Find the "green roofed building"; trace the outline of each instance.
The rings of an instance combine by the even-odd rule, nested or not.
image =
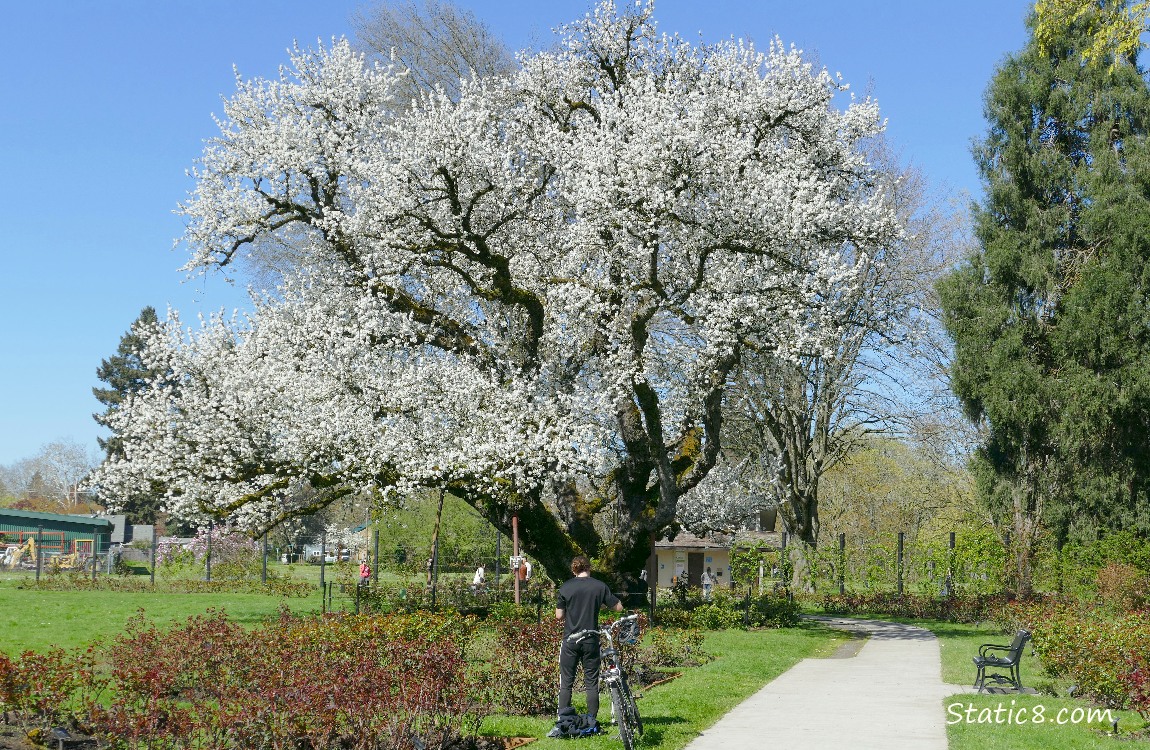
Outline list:
[[[77,553],[85,555],[106,553],[111,544],[114,525],[111,519],[79,515],[67,515],[15,510],[0,507],[0,544],[15,544],[22,545],[29,539],[40,538],[39,544],[45,555],[59,555]]]

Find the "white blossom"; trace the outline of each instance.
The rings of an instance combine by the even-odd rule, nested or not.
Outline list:
[[[433,92],[407,110],[389,105],[401,71],[366,64],[343,40],[314,51],[296,50],[278,80],[241,81],[195,173],[197,188],[185,205],[190,271],[226,266],[248,243],[286,241],[305,260],[281,287],[257,298],[250,316],[213,318],[188,331],[176,315],[149,336],[149,358],[166,373],[112,417],[128,458],[103,466],[96,481],[108,493],[159,477],[168,488],[170,510],[189,517],[208,512],[256,525],[286,513],[295,483],[377,489],[381,496],[454,483],[481,492],[530,492],[568,477],[602,481],[631,458],[659,489],[658,524],[673,516],[675,498],[701,480],[719,455],[715,409],[748,341],[787,357],[831,345],[842,326],[840,302],[855,293],[860,265],[900,231],[860,146],[883,128],[876,105],[867,99],[836,110],[840,82],[776,40],[763,52],[739,41],[700,47],[656,32],[649,5],[622,15],[608,2],[565,30],[556,51],[521,56],[517,74],[463,82],[457,102]],[[693,467],[672,476],[664,467],[690,444]]]

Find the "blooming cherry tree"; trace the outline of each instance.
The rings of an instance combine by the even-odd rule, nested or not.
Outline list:
[[[227,267],[252,246],[286,246],[305,262],[278,289],[258,296],[251,314],[185,330],[176,316],[149,334],[151,364],[165,374],[110,417],[125,443],[125,459],[104,465],[97,479],[108,496],[159,475],[170,489],[170,510],[185,515],[225,516],[257,528],[315,508],[292,505],[296,484],[322,489],[320,502],[368,489],[381,501],[419,488],[443,487],[467,501],[505,532],[517,513],[524,547],[557,577],[577,552],[591,553],[609,571],[641,568],[654,535],[674,523],[679,498],[706,477],[720,455],[723,400],[748,344],[786,358],[831,346],[859,289],[860,268],[900,230],[861,144],[882,130],[876,105],[868,100],[834,106],[845,86],[776,41],[766,52],[736,41],[703,47],[657,33],[650,5],[625,14],[606,3],[564,30],[556,50],[522,57],[515,75],[462,82],[458,99],[430,93],[409,110],[388,105],[404,72],[368,64],[343,41],[315,51],[296,50],[279,80],[240,82],[195,173],[198,187],[184,206],[191,271]]]

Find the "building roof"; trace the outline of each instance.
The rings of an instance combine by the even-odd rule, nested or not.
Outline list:
[[[656,541],[655,549],[730,549],[733,544],[761,542],[774,546],[781,546],[781,534],[776,532],[740,531],[730,534],[714,534],[704,537],[700,537],[681,530],[673,540],[663,539]]]
[[[57,514],[17,510],[4,508],[0,508],[0,518],[9,519],[16,522],[31,525],[37,522],[58,524],[62,523],[77,524],[87,527],[99,526],[109,528],[113,526],[112,521],[106,518],[95,517],[83,515]]]

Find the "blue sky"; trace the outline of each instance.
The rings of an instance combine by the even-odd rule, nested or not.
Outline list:
[[[210,116],[234,88],[233,63],[245,77],[274,75],[294,39],[305,45],[352,33],[351,15],[364,4],[358,0],[33,0],[2,0],[0,6],[8,30],[0,50],[0,202],[5,216],[0,221],[0,465],[34,455],[44,443],[69,438],[94,447],[101,430],[90,418],[100,407],[91,394],[99,361],[113,353],[121,337],[144,306],[179,309],[187,322],[198,313],[242,304],[246,293],[215,276],[184,280],[182,249],[172,249],[183,228],[173,210],[193,186],[186,173],[215,129]],[[916,163],[933,185],[979,194],[979,183],[970,155],[970,141],[983,133],[982,94],[997,62],[1025,43],[1024,17],[1029,4],[1018,0],[973,0],[962,3],[904,1],[660,0],[655,9],[662,30],[708,41],[734,36],[765,43],[775,35],[806,50],[859,91],[873,93],[889,121],[888,134],[905,161]],[[587,13],[589,1],[460,0],[513,48],[549,43],[552,27]]]

